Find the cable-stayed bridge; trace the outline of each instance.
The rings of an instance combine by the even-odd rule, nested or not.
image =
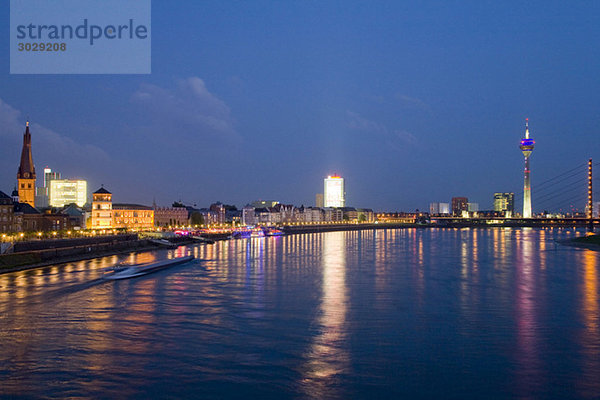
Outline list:
[[[594,178],[592,172],[600,163],[594,163],[590,160],[568,169],[538,184],[531,182],[531,203],[533,211],[532,218],[523,218],[521,213],[524,200],[524,190],[514,194],[514,217],[506,217],[491,215],[484,213],[476,213],[471,217],[465,218],[457,216],[431,216],[431,223],[443,226],[488,226],[492,225],[505,226],[574,226],[599,225],[600,221],[598,217],[600,203],[594,203],[593,199],[600,199],[600,178]],[[493,206],[487,209],[493,210]]]

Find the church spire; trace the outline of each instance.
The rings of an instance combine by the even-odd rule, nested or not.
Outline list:
[[[35,169],[32,157],[31,140],[31,136],[29,128],[29,120],[26,124],[26,129],[23,138],[23,144],[21,157],[20,164],[17,175],[17,179],[35,179],[36,177]]]
[[[23,144],[21,158],[19,168],[17,173],[18,191],[19,199],[21,203],[27,203],[33,207],[35,207],[35,194],[36,176],[35,169],[32,157],[31,136],[29,126],[29,122],[27,120],[25,132],[23,138]]]

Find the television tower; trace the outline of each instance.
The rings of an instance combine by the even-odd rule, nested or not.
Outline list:
[[[532,218],[531,199],[530,174],[529,159],[534,147],[535,141],[529,138],[528,118],[526,118],[526,125],[525,138],[521,140],[520,144],[520,148],[524,156],[525,165],[524,170],[524,184],[523,207],[523,218]]]

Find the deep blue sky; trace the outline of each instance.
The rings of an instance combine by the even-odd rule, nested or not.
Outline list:
[[[518,148],[526,116],[537,146],[531,160],[534,207],[536,184],[598,155],[600,76],[600,3],[595,1],[476,1],[368,2],[260,2],[152,1],[152,75],[9,75],[9,2],[1,2],[0,81],[0,190],[11,191],[19,161],[22,127],[27,116],[31,117],[35,164],[39,175],[46,164],[66,176],[87,178],[93,190],[102,183],[114,193],[114,201],[167,204],[178,199],[203,206],[218,200],[240,206],[256,199],[274,199],[287,203],[313,205],[315,193],[322,191],[322,179],[335,171],[346,178],[348,205],[384,210],[426,209],[431,201],[449,201],[452,196],[465,196],[485,208],[491,207],[493,191],[522,191],[522,157]]]

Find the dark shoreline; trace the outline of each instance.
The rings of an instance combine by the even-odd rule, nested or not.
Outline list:
[[[140,247],[134,247],[118,250],[111,250],[81,254],[76,256],[57,258],[34,264],[23,265],[12,267],[8,267],[0,269],[0,275],[7,273],[15,272],[46,267],[52,265],[57,265],[68,264],[74,262],[104,257],[121,254],[132,253],[141,253],[159,248],[154,245],[145,245]]]

